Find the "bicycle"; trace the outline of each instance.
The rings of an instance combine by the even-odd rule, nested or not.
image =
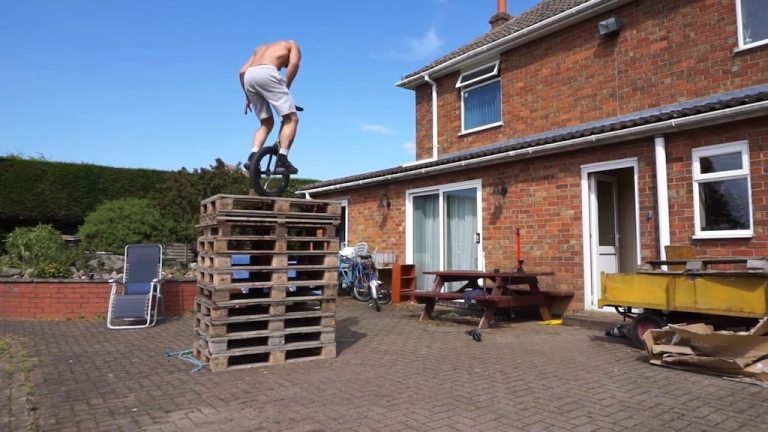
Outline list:
[[[274,144],[267,146],[263,146],[256,154],[253,161],[249,162],[248,171],[252,188],[256,191],[257,195],[263,196],[274,197],[282,196],[289,184],[290,180],[290,174],[285,172],[279,174],[275,172],[280,146],[279,136],[283,126],[282,122],[278,132],[278,136]],[[296,110],[300,112],[304,110],[302,107],[296,106]]]
[[[353,295],[361,301],[370,301],[369,306],[373,307],[377,312],[381,310],[381,305],[391,303],[391,292],[387,286],[377,279],[376,268],[372,255],[363,255],[358,257],[362,268],[360,276],[362,283],[354,285]]]
[[[354,248],[346,247],[339,252],[339,262],[338,285],[337,291],[339,295],[345,294],[355,298],[353,286],[357,283],[362,283],[359,277],[362,270],[360,262],[355,257],[355,252]]]

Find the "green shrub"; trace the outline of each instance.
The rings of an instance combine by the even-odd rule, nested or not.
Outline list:
[[[58,263],[49,263],[37,267],[33,272],[33,277],[40,278],[56,278],[58,279],[69,278],[72,276],[72,272],[68,266]]]
[[[78,235],[81,241],[81,246],[84,250],[109,252],[121,254],[127,244],[148,243],[163,243],[172,240],[173,223],[162,213],[151,205],[149,200],[141,198],[124,198],[104,203],[100,205],[86,217],[84,224],[79,228]]]
[[[41,224],[35,227],[22,227],[15,230],[7,236],[5,243],[8,261],[13,264],[20,265],[24,271],[30,268],[35,269],[48,264],[66,264],[67,254],[64,242],[59,232],[50,225]]]

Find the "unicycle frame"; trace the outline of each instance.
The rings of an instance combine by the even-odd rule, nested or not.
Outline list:
[[[274,170],[276,165],[280,147],[278,139],[274,144],[263,147],[257,153],[249,168],[249,173],[252,189],[260,196],[278,197],[283,195],[289,184],[290,180],[290,175],[286,173],[282,174],[275,174]]]
[[[283,126],[282,120],[276,141],[271,145],[262,147],[257,153],[248,170],[252,188],[258,196],[278,197],[283,195],[288,187],[290,182],[290,174],[286,173],[282,174],[276,174],[275,169],[280,148],[280,141],[279,139]],[[296,112],[304,111],[302,107],[296,106]]]

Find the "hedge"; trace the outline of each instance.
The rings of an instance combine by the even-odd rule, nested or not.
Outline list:
[[[25,159],[10,157],[0,157],[0,222],[4,225],[31,225],[39,223],[48,223],[60,228],[71,228],[81,224],[87,214],[102,202],[124,197],[146,197],[153,191],[166,182],[172,172],[146,169],[126,169],[84,164],[78,164]]]

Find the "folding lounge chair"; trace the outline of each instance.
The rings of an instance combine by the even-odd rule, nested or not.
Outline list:
[[[125,247],[125,261],[122,283],[111,279],[111,291],[107,319],[108,329],[144,328],[156,324],[158,305],[162,299],[161,292],[162,246],[157,244],[132,244]]]

